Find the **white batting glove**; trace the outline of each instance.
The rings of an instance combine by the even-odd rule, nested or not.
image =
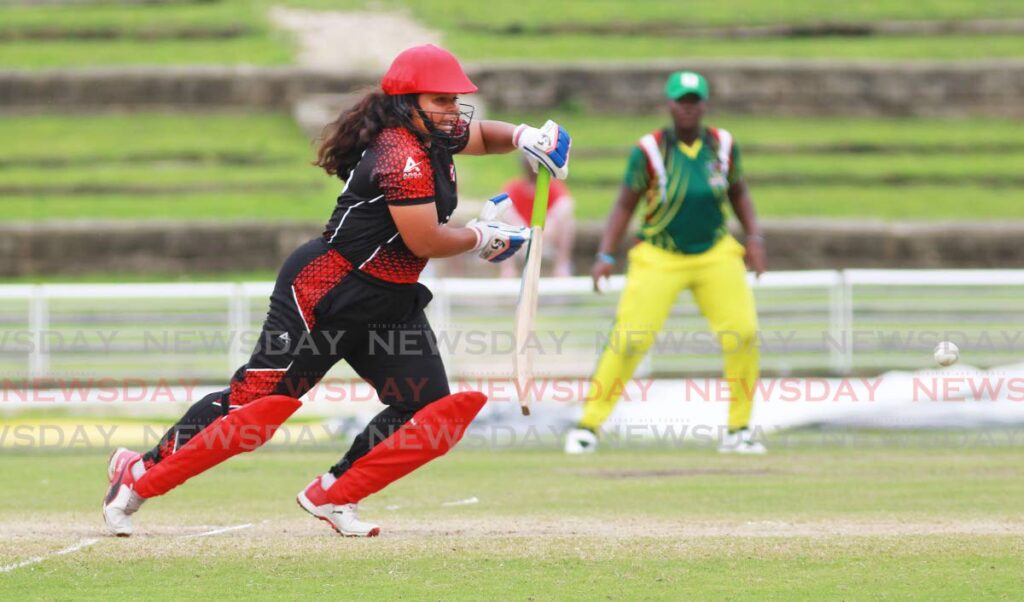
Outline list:
[[[516,226],[496,221],[482,221],[474,219],[467,223],[467,228],[473,229],[477,236],[477,244],[468,252],[476,252],[481,258],[493,263],[499,263],[511,257],[529,241],[531,233],[530,229],[526,227]]]
[[[485,203],[479,215],[479,220],[484,221],[499,221],[509,209],[512,205],[512,201],[508,194],[503,192],[489,199]]]
[[[567,178],[569,171],[569,155],[571,144],[571,138],[566,130],[553,121],[549,120],[539,129],[523,124],[517,126],[513,134],[513,144],[525,154],[535,172],[538,168],[538,164],[542,164],[557,178],[563,180]]]

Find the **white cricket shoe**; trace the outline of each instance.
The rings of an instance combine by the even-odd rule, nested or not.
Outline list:
[[[131,517],[139,508],[146,499],[134,492],[135,477],[133,473],[133,466],[141,460],[141,454],[121,447],[111,454],[108,464],[108,477],[109,487],[102,505],[104,520],[109,531],[116,536],[125,537],[130,536],[133,531]]]
[[[376,537],[381,533],[378,525],[358,520],[358,505],[353,503],[341,505],[332,504],[327,498],[326,492],[322,486],[320,477],[317,477],[302,491],[297,496],[297,501],[300,507],[315,517],[327,523],[340,535],[348,537]]]
[[[598,444],[598,440],[594,432],[587,429],[579,428],[574,428],[567,432],[564,449],[564,453],[573,455],[591,453],[595,452]]]
[[[725,434],[721,443],[718,449],[719,453],[730,453],[750,455],[762,455],[767,453],[767,449],[762,442],[754,440],[751,432],[748,428],[744,428],[737,431]]]

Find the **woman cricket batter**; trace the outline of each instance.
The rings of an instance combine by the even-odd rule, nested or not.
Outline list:
[[[480,392],[452,394],[424,309],[432,295],[417,279],[429,259],[471,252],[496,263],[511,257],[529,237],[529,229],[496,221],[509,201],[496,196],[481,215],[463,228],[447,225],[457,203],[454,153],[481,155],[523,150],[536,168],[539,163],[563,180],[567,175],[570,137],[551,120],[541,129],[495,121],[472,121],[472,107],[459,103],[459,95],[477,91],[453,54],[430,44],[407,49],[394,60],[377,89],[369,93],[326,128],[315,165],[346,182],[322,236],[303,244],[286,260],[278,276],[262,332],[251,359],[235,372],[229,387],[195,403],[151,451],[141,454],[121,448],[113,452],[108,467],[109,489],[103,505],[104,522],[115,535],[131,535],[131,517],[146,499],[162,494],[233,455],[259,447],[301,405],[298,399],[316,384],[335,363],[342,359],[374,387],[385,409],[370,422],[341,460],[297,495],[299,506],[346,536],[376,536],[380,528],[357,518],[357,502],[451,448],[487,400]],[[399,335],[402,345],[379,345]]]
[[[756,344],[757,318],[753,296],[745,278],[744,254],[758,275],[766,271],[763,240],[744,178],[738,147],[729,131],[702,125],[708,91],[706,80],[696,72],[684,71],[671,74],[665,85],[673,125],[644,136],[632,151],[617,202],[607,222],[592,273],[595,288],[611,274],[615,261],[614,253],[642,196],[647,199],[638,243],[629,252],[627,282],[618,307],[614,329],[592,380],[581,420],[567,435],[565,452],[582,453],[596,450],[596,433],[615,407],[620,393],[663,326],[681,290],[690,289],[699,308],[719,337],[724,352],[724,370],[730,392],[728,431],[723,438],[720,452],[764,454],[764,445],[752,438],[748,428],[753,402],[751,393],[759,376],[759,356]],[[728,199],[745,231],[745,250],[726,230],[724,206]]]

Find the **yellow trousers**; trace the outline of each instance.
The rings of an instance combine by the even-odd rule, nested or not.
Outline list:
[[[746,269],[743,261],[744,249],[733,237],[727,235],[706,252],[695,255],[685,255],[666,251],[645,242],[638,243],[630,252],[626,286],[619,303],[614,327],[591,383],[580,426],[596,431],[612,412],[626,384],[632,377],[637,366],[654,342],[681,291],[687,288],[691,291],[700,310],[718,337],[724,356],[724,375],[729,385],[730,397],[728,428],[734,430],[747,426],[753,407],[752,392],[759,377],[758,322],[752,293],[746,281]]]

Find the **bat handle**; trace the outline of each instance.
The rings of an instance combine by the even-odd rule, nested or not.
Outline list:
[[[550,172],[544,167],[538,169],[534,196],[534,200],[531,217],[531,226],[544,228],[545,224],[549,201],[550,183]]]

